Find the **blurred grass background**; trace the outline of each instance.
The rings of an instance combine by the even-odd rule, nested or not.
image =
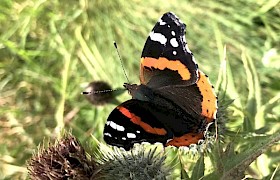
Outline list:
[[[117,42],[124,65],[131,82],[138,84],[139,62],[142,49],[149,32],[162,14],[169,11],[176,13],[187,26],[187,41],[201,69],[207,74],[214,85],[218,80],[219,69],[224,56],[223,46],[226,45],[227,67],[227,80],[220,89],[226,89],[227,97],[235,100],[231,107],[230,121],[226,125],[234,132],[240,131],[245,133],[258,131],[264,134],[272,133],[279,129],[280,111],[279,101],[280,97],[280,53],[280,0],[260,0],[198,1],[188,0],[164,1],[154,0],[142,1],[136,0],[128,1],[120,0],[116,1],[102,0],[89,1],[85,0],[51,0],[1,0],[0,5],[0,157],[0,179],[27,179],[26,162],[37,147],[45,139],[55,139],[59,134],[61,128],[72,129],[73,134],[83,143],[93,141],[91,135],[102,141],[102,135],[103,127],[108,115],[116,105],[97,107],[90,105],[80,93],[83,89],[83,85],[93,80],[103,80],[111,84],[114,89],[122,86],[126,80],[113,44],[113,40]],[[280,162],[279,144],[263,157],[262,166],[254,166],[259,178],[267,177],[274,171],[276,162]],[[117,98],[121,101],[128,99],[129,95],[125,94]]]

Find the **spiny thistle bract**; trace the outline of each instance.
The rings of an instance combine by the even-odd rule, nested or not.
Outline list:
[[[87,154],[84,149],[75,137],[70,134],[66,134],[61,140],[57,140],[55,144],[50,146],[45,150],[41,148],[38,153],[33,155],[33,156],[29,161],[27,166],[29,173],[30,179],[81,179],[85,180],[96,179],[135,179],[139,180],[156,179],[160,179],[164,180],[170,173],[170,169],[166,167],[164,162],[166,157],[163,153],[157,152],[157,148],[146,150],[145,151],[144,146],[139,146],[128,152],[115,148],[115,150],[99,150],[99,155]]]
[[[84,179],[82,180],[92,179],[97,169],[95,162],[91,159],[86,156],[86,152],[76,138],[71,135],[66,135],[65,137],[58,141],[53,145],[49,145],[48,149],[45,150],[41,149],[38,153],[33,155],[32,159],[28,162],[28,166],[27,166],[29,173],[31,179],[75,179]]]
[[[165,161],[166,157],[164,153],[157,152],[157,148],[152,148],[154,149],[149,148],[149,150],[145,150],[144,145],[135,146],[131,151],[123,151],[117,148],[114,148],[114,151],[110,150],[106,152],[103,151],[98,159],[100,159],[100,165],[101,163],[99,175],[104,179],[112,180],[127,179],[147,180],[152,179],[163,180],[167,178],[170,174],[170,169],[165,165]]]

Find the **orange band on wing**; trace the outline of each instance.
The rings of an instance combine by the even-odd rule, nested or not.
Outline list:
[[[199,71],[199,79],[197,83],[197,85],[203,97],[202,106],[202,115],[207,118],[207,121],[208,123],[214,121],[212,120],[216,118],[217,106],[217,98],[213,88],[209,81],[207,77],[203,72]]]
[[[148,124],[142,121],[141,122],[141,118],[132,113],[126,108],[120,106],[116,108],[125,116],[130,119],[131,122],[140,126],[147,132],[153,134],[162,135],[166,135],[167,133],[167,131],[163,128],[154,128],[152,127]]]
[[[188,80],[191,78],[191,74],[187,67],[178,60],[172,60],[172,61],[165,58],[161,57],[158,59],[147,57],[143,57],[145,58],[141,58],[141,68],[140,73],[143,73],[143,69],[144,67],[148,67],[157,69],[162,70],[166,69],[166,68],[174,71],[178,71],[183,80]],[[144,78],[143,74],[140,74],[140,78]]]
[[[195,144],[201,139],[203,139],[203,133],[198,133],[200,134],[194,133],[187,133],[182,136],[178,137],[174,137],[172,140],[167,143],[166,142],[166,146],[177,146],[175,147],[184,146],[189,146],[191,144]]]

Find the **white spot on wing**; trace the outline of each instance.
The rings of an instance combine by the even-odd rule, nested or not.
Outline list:
[[[178,47],[179,45],[176,39],[177,38],[173,38],[170,40],[170,44],[173,46],[171,47]]]
[[[151,40],[156,41],[164,45],[165,43],[166,45],[167,39],[163,34],[159,33],[154,33],[154,31],[152,31],[151,33],[150,31],[149,38],[150,36]]]
[[[104,136],[107,136],[112,137],[110,133],[104,133]]]
[[[124,127],[119,125],[112,121],[110,121],[109,125],[114,129],[118,131],[123,131],[126,129]]]
[[[174,37],[175,35],[175,31],[171,31],[171,33]]]
[[[138,130],[135,132],[140,133],[140,131]]]
[[[173,55],[177,55],[177,51],[173,51]]]
[[[165,25],[167,23],[165,22],[160,18],[159,21],[160,26],[161,25]]]
[[[108,124],[114,129],[117,129],[117,124],[112,121]]]
[[[136,138],[136,135],[133,133],[127,133],[127,137],[130,138]]]
[[[123,126],[117,125],[117,130],[120,131],[124,131],[125,129]]]
[[[122,140],[126,140],[126,138],[124,137],[122,137]]]

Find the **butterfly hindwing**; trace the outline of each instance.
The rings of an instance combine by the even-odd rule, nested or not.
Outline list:
[[[140,101],[135,99],[131,99],[123,103],[113,110],[109,116],[107,120],[104,131],[104,139],[106,143],[120,147],[122,147],[127,150],[131,148],[134,143],[140,143],[145,141],[151,143],[160,142],[165,144],[168,139],[172,138],[171,131],[167,130],[158,118],[153,112],[151,108],[150,103]]]
[[[204,118],[207,122],[210,122],[216,119],[216,113],[218,108],[217,105],[217,98],[212,85],[210,83],[207,76],[203,73],[204,72],[199,71],[199,79],[197,83],[193,85],[187,87],[185,86],[167,86],[160,88],[159,87],[156,91],[160,93],[164,97],[173,101],[181,108],[187,113],[191,115],[194,119],[195,120],[199,121]]]

